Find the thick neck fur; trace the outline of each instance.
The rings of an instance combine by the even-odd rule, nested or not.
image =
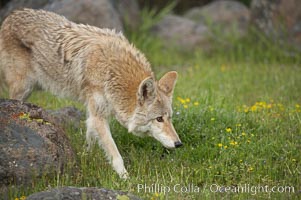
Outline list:
[[[137,94],[140,83],[147,77],[154,77],[153,73],[151,70],[150,65],[142,53],[141,53],[124,38],[110,36],[104,38],[100,41],[98,43],[90,54],[87,65],[86,72],[86,79],[88,79],[91,84],[95,85],[96,90],[101,90],[106,100],[111,106],[113,114],[115,115],[119,122],[125,125],[127,124],[127,120],[132,116],[137,106]]]

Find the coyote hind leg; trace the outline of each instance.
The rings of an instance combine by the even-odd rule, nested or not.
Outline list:
[[[14,48],[2,48],[0,52],[1,63],[1,68],[4,74],[5,80],[7,84],[9,91],[9,98],[13,99],[17,99],[23,101],[25,101],[30,94],[36,82],[33,70],[31,66],[31,57],[29,51],[29,49],[18,45],[12,44]]]
[[[8,80],[9,90],[9,98],[12,99],[16,99],[21,101],[25,101],[29,96],[31,93],[33,89],[33,85],[32,81],[28,80],[27,77],[17,77],[15,81],[14,82],[10,80],[9,82]]]

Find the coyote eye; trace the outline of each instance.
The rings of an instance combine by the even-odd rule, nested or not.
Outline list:
[[[162,116],[161,117],[157,117],[156,120],[159,122],[164,122],[164,120]]]

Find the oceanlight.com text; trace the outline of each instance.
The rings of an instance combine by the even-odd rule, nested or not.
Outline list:
[[[275,186],[261,185],[253,186],[255,185],[245,184],[234,186],[221,186],[217,184],[212,184],[209,189],[211,193],[212,192],[217,193],[217,192],[234,193],[250,193],[251,195],[255,195],[258,193],[295,193],[295,188],[292,186]]]

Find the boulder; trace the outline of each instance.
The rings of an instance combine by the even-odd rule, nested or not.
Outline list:
[[[111,0],[76,0],[78,1],[70,0],[54,0],[45,6],[43,9],[57,13],[64,16],[68,19],[74,22],[78,23],[87,24],[95,26],[102,28],[106,28],[115,29],[118,31],[123,31],[123,26],[118,14],[118,13],[110,1]]]
[[[65,199],[80,200],[87,199],[102,200],[106,199],[115,200],[139,200],[140,198],[126,192],[120,191],[111,190],[100,188],[88,188],[84,187],[80,188],[74,187],[61,187],[63,188],[58,188],[33,194],[27,197],[26,196],[26,200],[52,200]]]
[[[42,9],[54,12],[64,16],[70,20],[78,23],[87,24],[95,26],[102,28],[110,28],[115,29],[118,31],[123,31],[123,26],[122,21],[127,17],[132,24],[138,21],[133,18],[138,18],[139,8],[135,0],[128,0],[125,2],[119,0],[58,0],[10,0],[0,11],[0,22],[13,10],[25,7],[27,8]]]
[[[243,4],[237,1],[231,0],[221,0],[219,1],[214,1],[204,6],[200,7],[196,7],[189,10],[183,16],[194,21],[199,24],[206,24],[211,29],[216,29],[223,34],[227,34],[227,35],[235,33],[238,36],[243,36],[247,32],[250,19],[250,12],[248,8]]]
[[[205,50],[209,49],[210,39],[210,32],[206,25],[199,23],[199,24],[189,19],[180,16],[174,15],[167,15],[152,28],[154,35],[162,39],[166,46],[174,45],[184,50],[192,50],[196,48],[201,48]]]
[[[75,156],[69,141],[64,131],[59,126],[55,124],[55,120],[46,111],[39,107],[29,103],[25,103],[15,100],[0,99],[0,182],[0,190],[5,190],[7,185],[16,185],[31,186],[31,182],[35,179],[45,175],[50,175],[62,172],[67,163],[75,163]]]
[[[75,128],[79,128],[80,126],[81,119],[82,119],[84,115],[81,111],[76,108],[72,106],[68,107],[66,107],[56,110],[48,110],[47,112],[51,115],[52,115],[56,123],[63,127],[67,125],[70,125]]]
[[[253,24],[254,24],[263,32],[270,38],[272,38],[277,41],[278,40],[285,41],[290,43],[294,45],[301,50],[301,1],[299,0],[253,0],[251,4],[251,20]]]
[[[112,3],[114,7],[118,12],[120,18],[123,24],[124,25],[125,25],[133,30],[137,29],[141,22],[140,11],[139,6],[137,0],[111,0]]]
[[[10,0],[9,2],[5,4],[5,6],[1,8],[0,13],[0,22],[2,22],[5,17],[9,15],[9,13],[16,9],[19,9],[24,7],[29,8],[38,9],[43,7],[50,2],[54,0]]]

